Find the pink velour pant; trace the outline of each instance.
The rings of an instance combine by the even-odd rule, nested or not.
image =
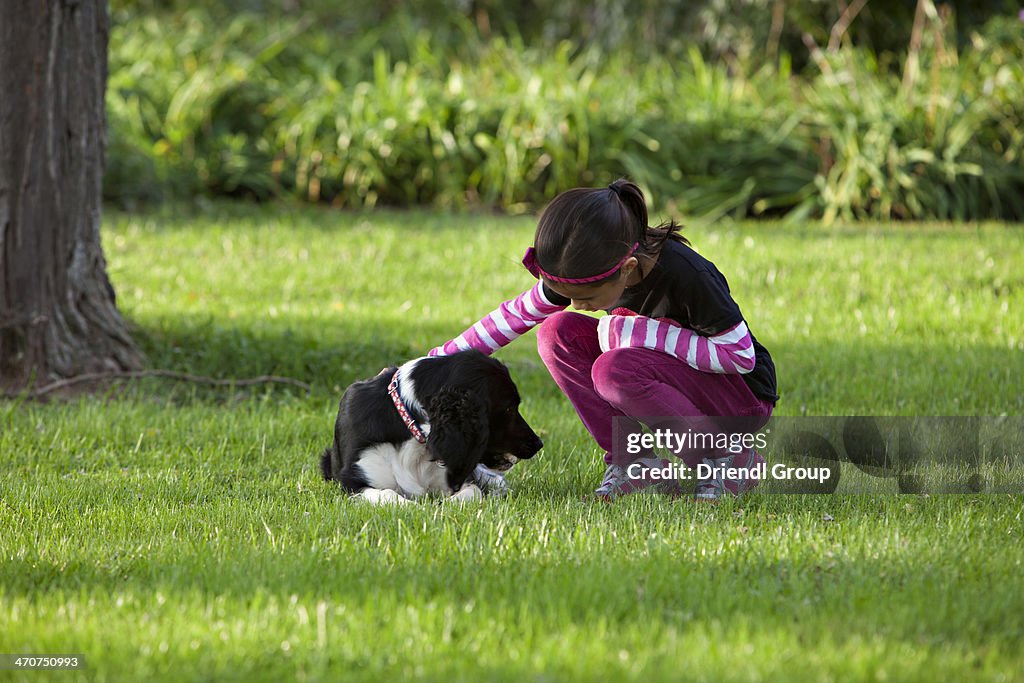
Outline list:
[[[556,383],[569,399],[587,429],[605,453],[605,463],[623,465],[652,453],[627,454],[623,446],[625,436],[613,427],[613,423],[632,425],[625,431],[639,431],[641,422],[651,429],[685,430],[717,428],[721,432],[737,431],[736,420],[716,420],[704,418],[738,418],[743,430],[753,432],[763,426],[771,415],[773,405],[755,395],[740,375],[701,372],[662,351],[640,348],[624,347],[601,352],[597,336],[598,319],[571,311],[562,311],[546,319],[538,328],[538,352]],[[684,449],[674,453],[692,468],[706,457],[721,457],[728,453],[704,450]]]

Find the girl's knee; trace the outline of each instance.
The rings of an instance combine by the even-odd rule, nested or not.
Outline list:
[[[542,356],[549,354],[553,349],[571,344],[582,335],[596,337],[597,319],[581,314],[570,311],[561,311],[545,319],[537,328],[537,338],[538,350]]]
[[[643,368],[647,365],[638,350],[625,347],[607,351],[599,356],[592,367],[591,376],[595,389],[600,397],[613,405],[622,406],[626,404],[640,392],[645,392],[644,382],[639,379]]]

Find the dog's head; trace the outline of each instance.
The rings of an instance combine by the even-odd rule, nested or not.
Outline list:
[[[542,447],[542,442],[519,412],[520,396],[507,368],[500,362],[477,351],[465,351],[460,353],[419,363],[413,372],[416,391],[424,405],[429,418],[430,428],[427,446],[433,460],[445,463],[449,485],[454,490],[463,485],[478,463],[503,472],[520,460],[533,457]]]

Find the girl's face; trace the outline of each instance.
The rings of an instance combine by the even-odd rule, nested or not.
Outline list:
[[[545,279],[545,283],[549,289],[560,295],[570,299],[574,309],[584,311],[594,311],[611,309],[621,297],[625,288],[630,285],[635,284],[631,279],[638,263],[636,257],[631,257],[621,267],[618,274],[599,283],[581,285],[555,282]]]

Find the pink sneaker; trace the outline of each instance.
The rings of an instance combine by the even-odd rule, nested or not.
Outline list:
[[[702,464],[710,466],[712,470],[711,476],[698,481],[695,493],[695,499],[699,501],[716,502],[727,495],[738,497],[760,484],[759,469],[765,462],[764,458],[751,448],[743,452],[719,458],[705,458]],[[736,468],[741,470],[742,478],[736,479],[725,478],[722,471],[729,468]]]

